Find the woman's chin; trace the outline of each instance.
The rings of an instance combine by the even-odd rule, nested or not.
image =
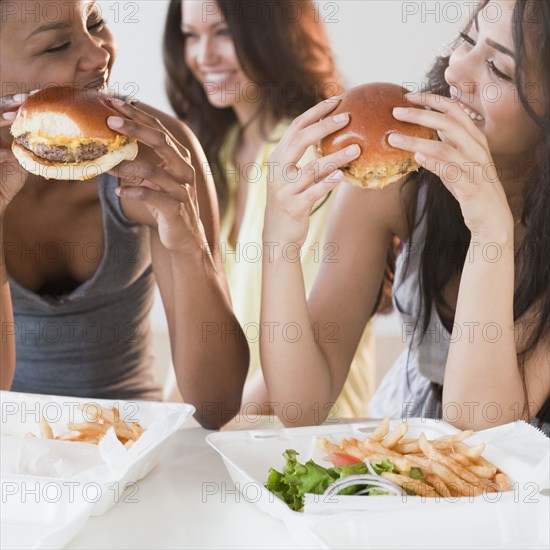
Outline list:
[[[220,109],[225,109],[234,107],[236,100],[234,96],[228,97],[222,97],[230,94],[224,93],[222,94],[208,94],[207,99],[211,106]]]

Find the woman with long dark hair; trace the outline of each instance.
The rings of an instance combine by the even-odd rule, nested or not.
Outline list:
[[[217,243],[220,233],[214,184],[204,169],[204,155],[195,137],[183,123],[139,101],[136,105],[108,95],[109,80],[116,55],[115,41],[96,2],[53,0],[47,4],[54,10],[36,10],[36,2],[17,0],[0,3],[0,281],[0,388],[24,392],[115,399],[160,399],[161,392],[154,378],[149,317],[155,286],[158,282],[169,328],[172,356],[178,383],[186,400],[197,407],[196,419],[209,428],[218,428],[232,418],[239,407],[248,361],[248,350],[232,309]],[[105,121],[111,128],[140,142],[138,158],[88,181],[47,180],[24,171],[10,149],[12,138],[8,130],[30,89],[47,88],[54,83],[102,91],[116,114]],[[218,339],[213,334],[223,325],[233,325],[234,338]]]
[[[442,417],[458,427],[481,429],[519,419],[535,421],[548,433],[550,382],[550,62],[550,3],[530,0],[484,0],[447,58],[439,59],[430,74],[427,91],[407,96],[418,108],[396,109],[393,117],[436,129],[441,141],[431,141],[391,134],[390,145],[413,152],[423,168],[417,174],[382,191],[366,191],[345,185],[338,189],[327,239],[340,243],[340,263],[322,267],[308,304],[301,290],[299,266],[287,264],[278,256],[264,260],[262,321],[291,319],[306,324],[334,321],[346,327],[344,339],[329,346],[306,338],[294,346],[262,339],[262,366],[271,397],[282,404],[298,402],[306,412],[312,403],[332,401],[345,379],[352,353],[370,313],[382,279],[387,251],[395,234],[404,244],[395,269],[394,297],[410,339],[408,348],[384,380],[371,402],[370,416],[411,416]],[[341,171],[326,179],[335,167],[347,164],[343,150],[320,160],[314,176],[303,171],[301,180],[289,184],[278,171],[268,189],[264,236],[265,241],[303,242],[310,206],[343,179]],[[346,124],[329,117],[334,106],[323,102],[295,120],[270,160],[283,164],[297,163],[304,147]],[[302,416],[295,424],[316,422],[312,414]],[[299,358],[300,370],[290,368]],[[283,291],[288,298],[283,302],[279,297]],[[292,205],[293,218],[286,215]],[[286,382],[292,375],[291,389]],[[327,160],[332,168],[324,170]]]
[[[299,339],[292,325],[274,327],[260,326],[261,268],[262,246],[261,237],[266,198],[266,181],[271,177],[267,159],[294,117],[341,90],[324,26],[313,2],[309,0],[244,0],[192,1],[172,0],[167,17],[164,44],[168,95],[175,111],[195,132],[205,150],[216,184],[221,213],[221,253],[228,278],[234,309],[248,339],[251,352],[250,377],[245,389],[243,403],[249,412],[268,411],[270,399],[265,390],[259,363],[259,338],[261,332],[271,332],[274,338]],[[369,395],[373,389],[374,364],[369,326],[351,370],[349,381],[337,403],[337,415],[364,416]],[[337,261],[338,249],[325,240],[325,227],[332,196],[311,207],[310,226],[301,260],[307,293],[326,254],[329,261]],[[332,325],[317,330],[317,338],[329,340],[337,337],[337,328]],[[286,249],[285,253],[291,262],[296,260],[296,249]],[[312,148],[305,152],[305,158],[313,158],[315,152]]]

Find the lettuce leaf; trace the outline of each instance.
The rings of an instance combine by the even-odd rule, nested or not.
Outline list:
[[[283,454],[286,460],[283,470],[279,472],[273,468],[269,470],[268,478],[265,484],[266,488],[282,500],[294,511],[300,511],[303,507],[305,493],[322,494],[331,483],[338,479],[351,475],[368,474],[368,470],[364,462],[338,467],[325,468],[310,460],[302,465],[296,458],[299,453],[289,448]],[[384,471],[393,471],[394,466],[389,460],[385,460],[378,464],[372,465],[377,473]],[[338,494],[351,495],[369,486],[365,485],[345,488]],[[378,489],[373,489],[369,494],[388,494]]]

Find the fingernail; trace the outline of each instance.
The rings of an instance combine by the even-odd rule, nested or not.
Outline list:
[[[120,99],[115,97],[111,97],[111,102],[116,105],[122,106],[126,104],[125,103],[124,101]]]
[[[120,117],[113,116],[109,116],[107,120],[108,125],[113,128],[120,128],[124,125],[124,120]]]
[[[324,103],[332,104],[337,103],[341,101],[341,98],[338,96],[334,96],[324,100]]]
[[[360,152],[360,147],[356,144],[350,146],[345,149],[345,153],[347,157],[353,157],[357,156]]]
[[[116,195],[121,196],[122,196],[122,189],[120,187],[116,187],[118,188],[115,188],[115,191]]]
[[[349,118],[349,114],[347,113],[341,113],[333,117],[333,121],[337,123],[340,123],[348,120]]]
[[[398,145],[403,143],[403,137],[400,135],[396,133],[391,133],[388,137],[388,142],[393,145]]]
[[[40,89],[36,89],[34,90],[33,90],[29,92],[29,96],[32,95],[36,94],[39,90],[40,92]]]
[[[13,96],[13,100],[16,102],[22,102],[26,100],[28,96],[28,94],[26,93],[18,93]]]
[[[408,113],[408,109],[406,108],[396,107],[398,108],[394,108],[393,111],[394,116],[403,116],[407,114]]]
[[[16,118],[17,113],[15,112],[6,112],[2,114],[2,117],[6,120],[12,120]]]

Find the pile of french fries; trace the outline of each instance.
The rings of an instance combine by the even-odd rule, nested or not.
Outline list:
[[[344,439],[339,446],[326,439],[319,439],[320,446],[328,453],[345,453],[362,461],[367,460],[372,464],[377,464],[387,459],[394,464],[394,472],[382,472],[382,476],[402,487],[407,492],[426,497],[448,497],[477,496],[489,492],[503,492],[511,489],[511,482],[508,476],[491,463],[481,456],[486,444],[469,446],[463,441],[472,435],[472,430],[462,431],[429,441],[423,432],[418,438],[403,439],[408,430],[408,422],[404,422],[391,432],[389,418],[386,418],[365,441],[361,441],[355,438]],[[411,478],[411,468],[420,468],[424,481]]]
[[[118,439],[126,448],[130,448],[140,437],[145,430],[139,423],[126,423],[120,419],[120,413],[117,407],[113,407],[109,409],[102,407],[95,403],[87,403],[77,407],[84,412],[84,417],[90,420],[81,423],[69,422],[67,425],[68,432],[59,436],[54,436],[52,428],[43,416],[40,423],[40,434],[42,438],[57,440],[89,443],[97,445],[108,430],[112,427]]]

